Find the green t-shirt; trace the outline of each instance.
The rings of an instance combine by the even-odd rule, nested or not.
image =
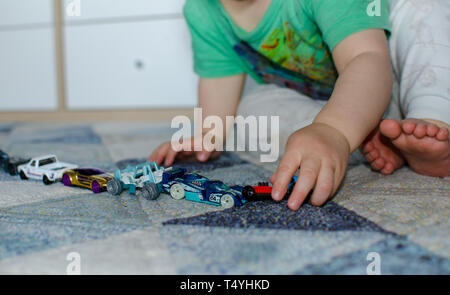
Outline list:
[[[294,80],[290,74],[301,74],[300,82],[319,82],[317,86],[305,85],[299,88],[332,88],[337,78],[337,73],[331,54],[334,47],[351,34],[364,30],[374,28],[384,29],[389,33],[390,28],[388,0],[380,0],[381,13],[372,17],[367,13],[369,5],[373,4],[377,0],[272,0],[268,9],[261,21],[253,31],[248,32],[236,25],[223,7],[219,0],[187,0],[184,9],[184,14],[192,36],[194,56],[194,70],[200,77],[211,78],[230,76],[243,73],[248,73],[260,83],[270,83],[272,79],[289,87],[289,80]],[[243,40],[254,52],[253,53],[239,45]]]

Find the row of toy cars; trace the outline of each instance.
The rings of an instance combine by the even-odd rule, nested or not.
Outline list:
[[[228,187],[223,182],[209,179],[196,173],[187,173],[186,169],[169,167],[169,168],[160,167],[154,162],[147,162],[133,167],[130,166],[123,170],[116,170],[113,178],[108,182],[107,187],[108,192],[113,195],[119,195],[125,188],[132,194],[138,193],[142,197],[151,200],[157,199],[161,193],[166,193],[176,200],[186,199],[192,201],[206,203],[214,205],[220,205],[225,208],[229,208],[242,205],[248,200],[242,195],[243,187],[239,186]]]
[[[63,173],[67,170],[77,168],[77,165],[65,163],[58,161],[57,157],[53,155],[48,155],[26,159],[22,158],[10,157],[4,152],[0,150],[0,167],[1,167],[12,175],[19,175],[22,180],[31,179],[42,180],[47,186],[62,178]]]
[[[107,183],[113,176],[101,170],[90,168],[78,168],[78,165],[61,162],[58,159],[55,155],[47,155],[30,158],[23,158],[11,157],[4,152],[0,150],[0,167],[11,175],[19,175],[22,180],[33,179],[38,180],[42,180],[44,184],[49,185],[61,179],[65,186],[70,186],[74,185],[91,189],[95,193],[99,193],[102,191],[106,190]]]
[[[161,193],[167,193],[173,198],[177,200],[185,199],[191,201],[204,203],[229,208],[236,206],[241,206],[250,201],[267,200],[271,200],[272,187],[267,183],[261,183],[256,186],[244,186],[236,185],[230,187],[221,181],[209,179],[206,177],[196,173],[188,173],[186,169],[169,167],[169,168],[160,167],[154,162],[147,162],[133,167],[128,167],[123,170],[116,170],[113,178],[107,183],[107,189],[110,194],[117,195],[121,193],[124,189],[128,189],[131,194],[137,193],[146,199],[153,200],[157,199]],[[290,194],[297,180],[295,175],[289,184],[287,194]]]
[[[132,194],[137,194],[148,200],[156,200],[161,193],[166,193],[176,200],[184,199],[228,208],[236,206],[241,206],[250,201],[265,200],[271,199],[272,187],[267,183],[261,183],[256,186],[244,186],[236,185],[231,187],[218,180],[211,180],[197,173],[188,173],[186,169],[180,168],[168,168],[160,167],[154,162],[146,162],[133,167],[129,166],[122,170],[118,169],[112,174],[96,168],[79,168],[74,164],[60,162],[54,154],[27,159],[11,158],[5,153],[0,150],[0,167],[12,175],[19,175],[22,180],[31,179],[42,180],[47,186],[61,179],[65,186],[76,186],[91,189],[95,194],[106,190],[113,195],[118,195],[124,190],[128,190]],[[288,195],[298,179],[294,176],[288,189]]]

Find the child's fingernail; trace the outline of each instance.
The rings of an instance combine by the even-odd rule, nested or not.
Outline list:
[[[295,208],[295,209],[299,207],[299,203],[298,200],[294,199],[295,200],[291,200],[288,202],[288,206],[291,208]]]
[[[275,192],[274,190],[272,195],[273,199],[278,200],[280,200],[281,193],[277,190]]]

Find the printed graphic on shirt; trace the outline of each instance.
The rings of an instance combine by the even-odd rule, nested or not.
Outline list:
[[[328,84],[334,85],[337,77],[337,73],[329,51],[325,46],[323,41],[319,48],[316,44],[311,44],[314,40],[307,40],[301,36],[298,32],[293,29],[289,22],[284,22],[282,28],[276,28],[263,42],[258,51],[265,56],[274,62],[288,69],[305,75],[312,79]]]
[[[309,78],[309,77],[298,72],[292,71],[276,63],[254,50],[250,45],[243,41],[234,46],[234,50],[249,68],[249,70],[253,73],[263,82],[269,84],[274,84],[283,87],[293,89],[314,99],[323,100],[328,100],[332,94],[333,86],[329,84]]]
[[[246,62],[250,64],[253,71],[264,83],[270,83],[296,90],[315,99],[328,100],[331,95],[333,88],[337,78],[337,73],[329,51],[325,46],[323,41],[321,46],[309,42],[293,29],[289,23],[285,22],[281,28],[275,28],[262,43],[260,47],[257,51],[251,48],[247,43],[243,42],[235,46],[235,50]]]

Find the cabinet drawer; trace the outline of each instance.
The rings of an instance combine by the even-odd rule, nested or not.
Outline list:
[[[69,9],[76,7],[73,6],[74,0],[64,0],[65,15],[66,19],[70,21],[89,20],[139,16],[159,15],[170,14],[182,14],[182,10],[185,0],[163,0],[165,1],[157,0],[97,0],[79,1],[80,5],[80,16],[73,16],[73,13],[67,13],[67,10],[72,11],[77,11]]]
[[[54,40],[53,42],[54,33],[53,29],[40,29],[38,30],[25,30],[9,32],[8,31],[0,32],[0,111],[21,110],[19,111],[53,110],[57,109],[57,90]]]
[[[29,24],[49,24],[53,23],[53,0],[0,0],[0,26],[20,25]]]
[[[178,20],[158,20],[145,22],[75,26],[68,26],[65,31],[66,40],[67,94],[67,105],[71,109],[147,108],[160,107],[182,107],[193,106],[196,102],[197,79],[192,70],[192,59],[190,35],[183,19]]]

